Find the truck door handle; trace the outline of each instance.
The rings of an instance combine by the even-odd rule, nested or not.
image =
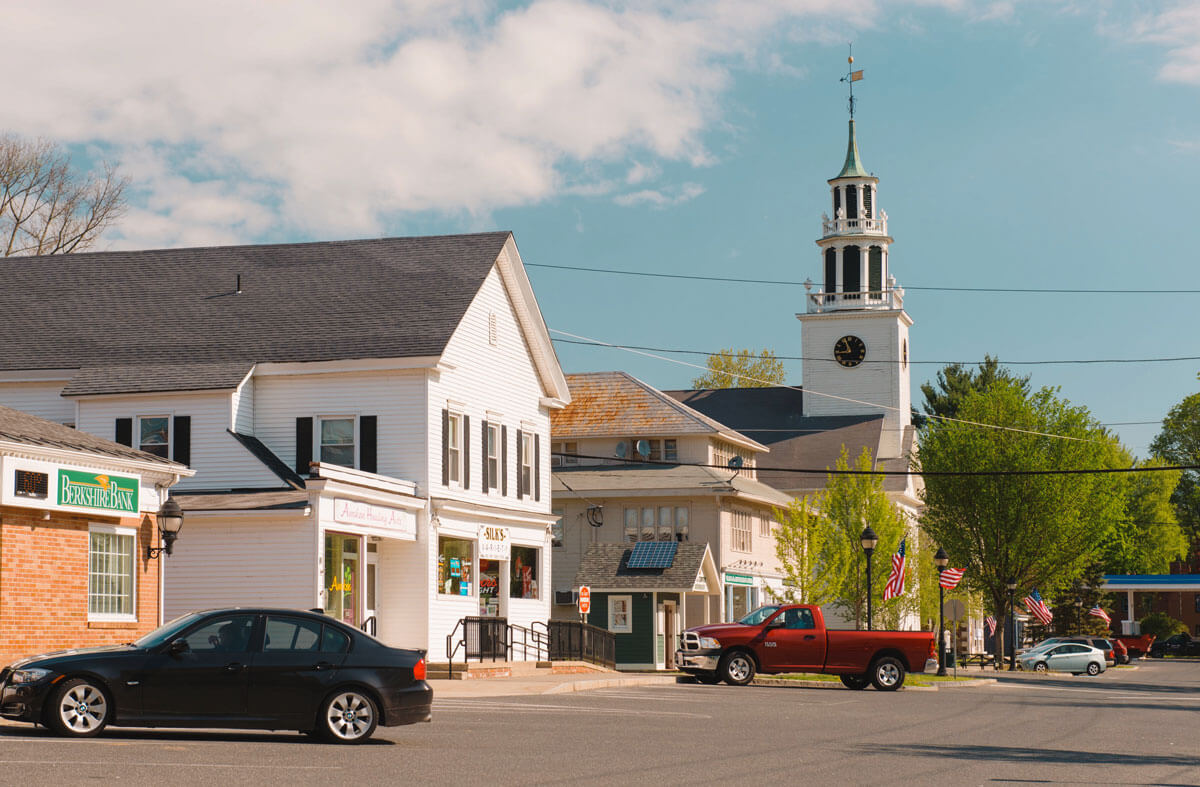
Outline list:
[[[230,672],[237,672],[243,669],[244,665],[238,662],[234,662],[226,665],[226,670]]]
[[[804,640],[815,640],[817,636],[810,634],[804,636]]]
[[[314,665],[314,669],[319,671],[331,669],[333,666],[330,662],[324,661],[320,661]]]

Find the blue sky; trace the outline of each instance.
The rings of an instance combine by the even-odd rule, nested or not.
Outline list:
[[[913,361],[1023,361],[1200,355],[1194,294],[1137,295],[1127,289],[1200,289],[1191,230],[1200,204],[1200,5],[1193,2],[972,2],[964,0],[605,4],[551,0],[496,6],[475,0],[365,0],[348,10],[319,3],[245,5],[223,0],[192,7],[117,1],[100,13],[90,4],[49,1],[6,8],[0,60],[13,74],[38,61],[40,79],[13,86],[0,110],[0,129],[62,141],[81,158],[116,158],[135,184],[134,208],[105,245],[116,248],[291,241],[512,229],[526,262],[794,281],[821,278],[815,240],[845,148],[845,55],[848,40],[866,77],[856,88],[863,164],[880,178],[879,204],[890,215],[892,272],[907,291]],[[770,347],[781,355],[799,355],[803,288],[646,279],[529,268],[549,327],[611,342],[674,348]],[[1170,406],[1200,388],[1192,363],[1015,366],[1108,422],[1159,421]],[[686,387],[697,370],[615,350],[563,345],[558,353],[567,372],[622,368],[661,388]],[[1101,288],[1102,294],[946,293],[916,287]],[[1114,426],[1129,448],[1142,455],[1158,428],[1155,424]],[[917,363],[913,390],[941,366]],[[790,362],[789,383],[801,383],[799,362]]]

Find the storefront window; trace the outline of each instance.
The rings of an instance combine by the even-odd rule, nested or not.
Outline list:
[[[499,580],[501,565],[500,561],[480,559],[479,564],[479,593],[480,615],[494,617],[499,616],[500,612],[499,608],[500,602],[499,594],[500,586]]]
[[[134,572],[135,558],[135,530],[124,528],[92,529],[89,535],[88,606],[89,616],[94,619],[102,618],[133,619],[135,583]]]
[[[325,533],[325,557],[324,572],[325,596],[325,612],[347,624],[358,626],[358,614],[359,537],[334,533]]]
[[[521,599],[538,599],[538,584],[539,550],[535,548],[513,546],[511,553],[511,573],[510,598]]]
[[[440,595],[472,596],[472,569],[474,553],[474,541],[448,537],[439,537],[437,590]]]

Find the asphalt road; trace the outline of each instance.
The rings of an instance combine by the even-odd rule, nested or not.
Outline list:
[[[349,747],[317,744],[302,736],[281,733],[109,730],[97,740],[64,741],[28,726],[0,725],[0,783],[32,785],[101,780],[135,784],[422,784],[455,785],[794,783],[819,784],[1125,784],[1200,785],[1200,663],[1143,661],[1139,670],[1112,670],[1097,678],[998,674],[998,685],[895,693],[818,688],[675,685],[600,690],[573,694],[436,700],[433,724],[382,729],[368,745]]]

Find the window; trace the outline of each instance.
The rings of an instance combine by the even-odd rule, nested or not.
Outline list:
[[[624,536],[626,542],[634,542],[638,540],[639,522],[640,511],[636,508],[626,508],[625,513]]]
[[[136,620],[135,605],[135,577],[136,531],[130,528],[94,525],[89,528],[88,585],[88,615],[90,620]]]
[[[655,540],[655,507],[644,507],[641,511],[641,528],[640,539],[644,541]]]
[[[769,516],[759,516],[759,535],[762,537],[769,537],[771,534],[771,530],[772,522]]]
[[[882,294],[883,286],[883,252],[881,246],[871,246],[869,250],[868,259],[868,289],[878,297]]]
[[[498,346],[498,337],[497,316],[495,312],[490,312],[488,318],[488,340],[490,346]]]
[[[318,461],[352,468],[355,467],[355,419],[351,417],[327,418],[322,417],[320,421]]]
[[[486,476],[488,489],[494,490],[499,488],[500,476],[500,429],[498,425],[488,423],[486,434],[486,444],[485,449],[487,465],[487,471]]]
[[[448,418],[448,457],[449,479],[451,483],[461,483],[462,478],[463,416],[458,413],[449,413]]]
[[[206,622],[183,637],[188,644],[189,651],[201,653],[243,653],[249,651],[256,615],[237,615],[225,616]]]
[[[324,653],[343,653],[349,651],[350,641],[350,637],[346,634],[329,625],[325,625],[323,631],[322,642],[320,650]]]
[[[439,537],[437,592],[444,595],[472,596],[471,575],[473,560],[474,542],[467,540],[448,537]]]
[[[564,539],[564,524],[565,510],[561,508],[554,508],[551,513],[557,519],[551,524],[552,542],[552,547],[563,547]]]
[[[752,547],[751,516],[747,511],[733,510],[731,514],[731,528],[732,532],[731,547],[732,551],[743,552],[750,552]]]
[[[673,540],[688,541],[688,532],[689,508],[680,506],[648,506],[640,508],[625,508],[624,513],[624,540],[628,542],[660,540],[665,541]]]
[[[803,608],[793,608],[785,611],[783,615],[782,626],[787,629],[811,629],[815,628],[815,622],[811,610]]]
[[[145,452],[164,458],[169,458],[169,440],[170,418],[166,416],[138,417],[139,431],[139,440],[138,449]]]
[[[539,573],[539,552],[538,548],[513,546],[511,550],[511,577],[509,599],[539,599],[538,577]]]
[[[689,540],[688,535],[688,529],[689,509],[686,507],[675,507],[675,534],[676,540],[681,542]]]
[[[521,486],[525,491],[525,496],[532,496],[533,492],[534,435],[523,431],[522,436],[520,453],[521,463]]]
[[[661,440],[656,439],[648,441],[650,445],[650,453],[648,458],[652,461],[677,461],[678,457],[677,446],[677,441],[674,439],[665,439]]]
[[[263,652],[298,651],[318,651],[320,647],[322,623],[305,619],[268,617],[264,627]]]
[[[620,596],[610,596],[608,600],[608,629],[614,633],[630,633],[632,629],[631,596],[627,595]]]
[[[658,531],[658,540],[663,541],[669,541],[674,540],[674,511],[673,507],[667,506],[661,506],[658,510],[658,519],[657,523]]]
[[[579,452],[577,442],[562,442],[554,443],[552,447],[552,455],[551,462],[553,466],[575,465],[579,464],[579,459],[577,455]]]

